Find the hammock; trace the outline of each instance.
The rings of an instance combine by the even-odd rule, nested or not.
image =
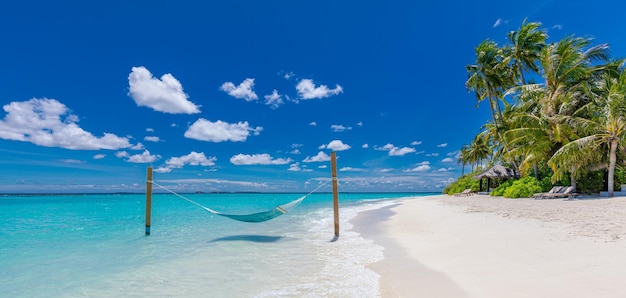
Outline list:
[[[169,189],[165,187],[160,185],[153,181],[148,181],[151,183],[205,210],[213,214],[229,218],[235,220],[243,222],[256,223],[267,221],[289,212],[289,210],[295,207],[301,203],[304,199],[320,188],[328,183],[328,182],[322,184],[315,189],[309,193],[297,199],[282,205],[277,206],[270,210],[256,213],[241,215],[231,214],[227,214],[219,212],[204,206]]]

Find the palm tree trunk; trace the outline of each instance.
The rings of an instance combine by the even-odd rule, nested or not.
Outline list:
[[[609,169],[608,167],[608,197],[613,197],[614,193],[614,175],[616,160],[617,140],[612,140],[610,144]]]
[[[538,164],[535,162],[533,165],[535,178],[538,180],[539,180],[539,173]]]
[[[576,181],[575,177],[574,179],[574,174],[576,169],[573,165],[571,168],[570,179],[570,186],[572,186],[575,192],[577,190]]]

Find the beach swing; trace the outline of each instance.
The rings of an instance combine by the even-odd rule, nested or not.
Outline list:
[[[307,197],[328,183],[328,182],[322,184],[312,191],[305,195],[297,199],[287,203],[277,206],[270,210],[256,213],[240,215],[234,214],[227,214],[219,212],[198,203],[171,190],[152,181],[148,181],[148,182],[161,188],[175,195],[180,198],[185,200],[213,214],[225,217],[242,222],[255,223],[264,222],[272,219],[289,212],[289,210],[297,206]]]

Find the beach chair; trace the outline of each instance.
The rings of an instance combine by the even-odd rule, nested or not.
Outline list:
[[[563,190],[564,187],[562,186],[553,186],[548,192],[542,193],[533,194],[533,196],[532,197],[536,199],[541,199],[542,196],[546,194],[558,193],[559,191]]]
[[[456,196],[469,196],[473,195],[472,190],[470,189],[465,189],[463,192],[454,194]]]
[[[547,199],[566,198],[573,198],[577,196],[578,195],[572,191],[574,191],[574,187],[573,186],[569,186],[564,188],[560,191],[556,193],[549,193],[545,194],[540,197],[542,199]]]

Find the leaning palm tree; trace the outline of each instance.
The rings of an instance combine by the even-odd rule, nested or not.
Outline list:
[[[618,77],[611,76],[609,72],[604,73],[603,80],[597,82],[601,90],[599,97],[579,110],[580,114],[591,116],[590,118],[574,116],[568,118],[568,122],[579,131],[585,135],[565,145],[554,154],[549,162],[557,176],[563,173],[562,169],[569,167],[582,167],[601,162],[603,157],[600,153],[608,154],[608,196],[612,198],[614,190],[614,173],[617,160],[617,150],[626,146],[626,72],[622,67]]]
[[[537,146],[532,151],[535,156],[526,161],[545,161],[562,147],[572,141],[580,138],[579,134],[574,130],[568,121],[574,114],[593,100],[593,96],[588,91],[597,81],[599,76],[606,70],[606,64],[597,62],[605,62],[608,58],[607,50],[608,46],[604,44],[585,49],[590,43],[589,39],[570,36],[547,46],[541,52],[539,58],[542,76],[545,81],[541,84],[530,84],[519,87],[520,93],[519,98],[520,106],[513,122],[517,124],[507,134],[507,139],[513,147],[523,148],[530,144]],[[562,173],[570,173],[572,187],[576,185],[577,163],[573,163],[565,168],[561,163],[553,176],[553,180],[558,180]]]
[[[500,102],[503,98],[503,90],[512,85],[513,75],[505,60],[503,49],[498,47],[496,43],[490,40],[485,40],[475,48],[477,59],[475,64],[467,66],[468,78],[465,85],[471,91],[475,92],[477,103],[487,100],[489,104],[493,122],[498,128],[502,122],[502,112],[500,106]]]

